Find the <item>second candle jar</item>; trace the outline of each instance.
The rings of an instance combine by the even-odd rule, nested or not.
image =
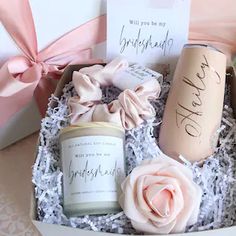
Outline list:
[[[217,130],[220,125],[222,113],[224,96],[226,64],[226,56],[214,48],[204,45],[186,45],[183,49],[179,60],[176,69],[167,101],[164,113],[163,122],[161,128],[159,141],[160,147],[164,153],[176,159],[181,155],[186,159],[192,162],[201,160],[213,154],[217,141]]]

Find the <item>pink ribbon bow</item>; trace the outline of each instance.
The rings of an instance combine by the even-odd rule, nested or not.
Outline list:
[[[58,79],[60,75],[68,64],[91,63],[96,60],[91,60],[91,47],[106,40],[106,20],[104,15],[94,19],[88,22],[66,34],[39,52],[37,48],[37,39],[32,14],[28,0],[1,0],[0,9],[0,20],[7,31],[24,54],[10,59],[4,64],[0,70],[0,127],[12,116],[19,111],[35,96],[41,114],[44,115],[48,98],[54,89],[53,82],[49,77]]]

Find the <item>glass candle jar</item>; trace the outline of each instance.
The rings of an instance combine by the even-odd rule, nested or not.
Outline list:
[[[121,183],[125,177],[124,143],[125,132],[123,128],[113,123],[99,122],[91,122],[89,123],[82,123],[76,126],[70,126],[62,130],[59,138],[60,144],[60,148],[63,176],[63,191],[64,195],[63,199],[64,211],[67,216],[73,216],[97,214],[105,214],[117,212],[120,210],[118,199]]]

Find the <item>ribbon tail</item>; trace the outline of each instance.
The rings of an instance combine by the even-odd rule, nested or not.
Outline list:
[[[35,88],[37,86],[38,80],[37,80],[33,82],[28,82],[30,83],[23,82],[16,78],[9,72],[9,68],[8,68],[11,63],[11,61],[8,61],[1,67],[0,72],[0,96],[4,97],[8,97],[12,96],[20,91],[29,88],[27,87],[31,87]]]
[[[1,0],[0,7],[0,21],[15,42],[25,55],[32,60],[36,60],[37,50],[37,41],[34,23],[30,6],[28,0]]]
[[[106,41],[106,15],[102,15],[89,21],[67,33],[40,52],[39,51],[38,60],[46,62],[50,64],[54,63],[54,59],[63,58],[63,55],[77,51],[77,52],[85,50],[91,48],[97,44]],[[63,59],[61,63],[58,59],[57,62],[60,65],[65,63]]]
[[[6,97],[0,96],[0,112],[1,110],[0,117],[0,128],[3,127],[6,122],[14,115],[25,107],[31,100],[34,92],[35,86],[33,85],[27,87],[15,94],[9,97]]]
[[[46,113],[47,109],[48,100],[50,96],[54,93],[56,86],[56,80],[52,80],[44,78],[45,79],[41,79],[37,87],[34,92],[34,96],[36,100],[36,102],[38,106],[39,111],[42,117],[44,117]]]
[[[19,111],[31,101],[34,91],[38,83],[39,77],[36,72],[34,73],[35,77],[35,81],[28,83],[23,82],[13,77],[13,76],[9,71],[8,66],[9,68],[9,62],[6,62],[0,70],[0,109],[1,113],[0,118],[0,127],[4,125],[7,120],[12,116]]]

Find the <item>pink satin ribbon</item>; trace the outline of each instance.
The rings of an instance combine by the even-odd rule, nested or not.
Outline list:
[[[102,94],[101,87],[112,85],[115,74],[128,67],[128,62],[123,59],[117,58],[104,67],[101,65],[96,65],[89,67],[83,68],[79,71],[74,71],[72,80],[78,96],[70,98],[68,102],[71,112],[70,116],[72,125],[75,125],[81,122],[99,122],[99,121],[116,123],[128,130],[138,126],[145,120],[155,117],[155,110],[149,101],[158,98],[161,90],[159,82],[155,78],[143,83],[135,88],[134,90],[126,89],[119,95],[117,100],[115,100],[108,104],[101,104]]]
[[[189,41],[192,43],[205,43],[210,44],[216,47],[222,51],[226,54],[230,62],[231,58],[236,54],[236,1],[234,0],[214,1],[216,0],[193,0],[191,3],[191,11],[190,24]]]
[[[28,0],[1,0],[0,7],[0,20],[4,27],[21,50],[23,55],[17,56],[10,59],[4,64],[0,70],[0,126],[7,122],[10,117],[20,110],[31,101],[33,94],[38,104],[41,114],[44,114],[49,96],[53,91],[54,87],[53,82],[50,78],[58,79],[61,74],[67,65],[71,64],[86,63],[93,63],[98,60],[91,60],[91,47],[106,40],[106,17],[103,15],[88,22],[69,32],[39,52],[37,48],[37,39],[32,14]]]

